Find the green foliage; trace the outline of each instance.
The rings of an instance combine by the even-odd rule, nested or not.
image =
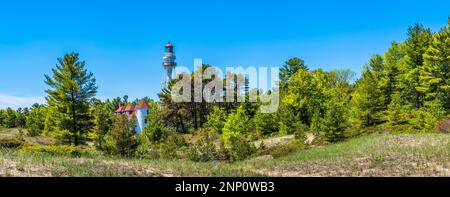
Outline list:
[[[300,70],[308,71],[308,67],[305,65],[304,61],[298,58],[292,58],[287,61],[286,61],[284,66],[281,68],[280,69],[280,85],[282,88],[283,89],[286,87],[289,82],[291,77]]]
[[[397,92],[392,95],[392,100],[388,107],[386,118],[390,126],[393,126],[407,123],[409,119],[409,111],[411,110],[409,106],[405,104],[404,100],[401,99],[400,94]]]
[[[207,135],[206,135],[191,146],[187,149],[186,155],[189,160],[197,162],[206,162],[218,160],[220,159],[220,155],[215,146],[212,142],[212,139]]]
[[[42,134],[45,128],[45,119],[47,115],[47,109],[44,105],[34,104],[29,114],[26,118],[26,125],[28,132],[30,136],[38,136]]]
[[[15,127],[20,128],[24,128],[26,125],[26,117],[28,116],[29,112],[28,108],[23,108],[25,109],[19,108],[18,108],[16,112]]]
[[[138,145],[138,141],[137,141],[135,129],[135,118],[129,118],[125,115],[118,115],[113,118],[113,126],[109,134],[111,138],[110,139],[113,146],[113,152],[120,155],[125,156],[131,156],[134,152]]]
[[[94,126],[93,130],[89,133],[88,138],[92,140],[94,143],[97,149],[102,150],[106,149],[105,148],[105,137],[111,129],[112,128],[113,120],[112,122],[113,116],[113,110],[114,110],[108,101],[104,103],[103,103],[99,100],[95,100],[92,105],[93,105],[90,110],[91,110],[91,117],[93,117],[93,122]]]
[[[52,77],[45,75],[46,83],[50,87],[46,92],[49,94],[46,98],[49,106],[55,109],[55,112],[59,114],[56,123],[59,130],[67,130],[70,134],[70,143],[76,145],[84,142],[85,135],[90,130],[91,122],[91,118],[89,112],[89,103],[96,94],[97,90],[96,81],[92,73],[89,73],[85,68],[85,62],[79,60],[77,52],[65,55],[63,59],[58,59],[60,65],[56,65],[56,69],[52,69],[53,75]]]
[[[448,26],[439,31],[434,37],[429,47],[424,55],[425,63],[421,70],[420,82],[422,86],[418,90],[426,95],[426,100],[431,100],[438,99],[442,101],[443,107],[450,111],[450,49],[450,17]]]
[[[227,118],[226,115],[226,114],[223,110],[216,106],[215,106],[212,113],[209,115],[207,120],[206,127],[207,128],[212,131],[216,133],[222,133],[222,129],[223,129]]]
[[[332,103],[324,118],[320,127],[320,130],[323,136],[330,142],[335,142],[343,140],[345,137],[345,133],[344,133],[349,126],[348,119],[347,121],[348,114],[347,109],[345,106],[338,103]]]
[[[76,146],[66,146],[68,145],[60,146],[41,146],[35,145],[37,146],[24,146],[20,148],[20,152],[29,153],[43,153],[53,155],[67,156],[74,157],[88,156],[92,155],[90,151]]]
[[[235,161],[240,161],[246,159],[256,153],[256,148],[254,144],[248,141],[241,137],[233,137],[229,139],[230,147],[226,148],[228,156],[229,154],[230,161],[234,162]]]
[[[168,136],[169,130],[165,127],[163,126],[160,114],[161,112],[156,108],[148,115],[147,120],[148,118],[148,123],[146,127],[144,129],[141,135],[142,135],[147,138],[150,142],[159,142],[163,140]]]
[[[6,128],[12,128],[16,127],[16,123],[17,115],[15,111],[11,108],[7,108],[6,110],[4,124]]]
[[[405,42],[403,51],[404,51],[403,63],[401,67],[401,72],[399,76],[399,87],[402,93],[402,97],[410,102],[415,109],[422,108],[425,96],[421,90],[423,85],[420,80],[421,70],[423,70],[424,62],[424,55],[430,44],[433,38],[433,35],[430,29],[425,29],[421,24],[416,24],[408,29],[408,38]]]
[[[440,100],[435,99],[437,100],[426,102],[425,101],[425,106],[419,109],[412,111],[413,117],[413,118],[409,120],[409,123],[416,129],[424,131],[431,131],[436,128],[438,121],[445,115],[446,111],[443,106],[443,105],[440,101]]]
[[[161,141],[157,143],[151,143],[146,137],[140,136],[140,143],[135,153],[135,156],[139,157],[155,159],[160,159],[171,160],[180,158],[182,156],[181,154],[187,144],[183,137],[180,135],[173,134],[166,137],[164,141]]]
[[[21,147],[25,143],[24,141],[20,139],[15,136],[11,136],[13,137],[0,137],[0,148],[17,148]]]
[[[278,113],[263,113],[260,111],[258,111],[253,120],[256,127],[256,131],[258,135],[262,136],[263,135],[268,135],[278,133],[279,129],[279,120]]]
[[[300,70],[292,76],[288,85],[286,95],[282,100],[286,106],[294,109],[299,121],[309,126],[314,130],[317,130],[321,118],[325,115],[327,101],[329,101],[331,97],[329,90],[332,85],[333,74],[319,69],[310,72],[305,70]]]
[[[260,150],[258,150],[256,154],[262,156],[266,155],[270,155],[274,158],[277,158],[289,155],[290,154],[297,152],[301,150],[303,150],[307,147],[304,144],[296,140],[287,144],[273,147],[274,148],[264,149],[260,148]]]
[[[374,70],[375,65],[371,63],[365,69],[362,76],[363,77],[356,82],[356,89],[353,95],[352,99],[352,103],[353,109],[357,116],[360,121],[360,124],[364,126],[371,126],[379,122],[381,118],[381,113],[384,109],[384,105],[385,103],[383,95],[378,85],[378,79]]]
[[[237,112],[230,114],[225,124],[222,132],[223,134],[223,138],[225,145],[225,147],[230,148],[232,145],[232,139],[234,138],[238,138],[243,134],[247,133],[249,129],[249,120],[247,116],[246,117],[245,112],[241,106],[240,108],[238,108]]]

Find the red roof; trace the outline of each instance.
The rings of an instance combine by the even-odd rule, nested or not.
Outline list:
[[[150,108],[149,104],[145,101],[141,101],[135,108],[135,110],[142,109],[149,109]]]
[[[128,105],[125,109],[124,111],[127,112],[133,112],[134,110],[134,106],[130,105]]]
[[[126,107],[124,106],[119,106],[119,108],[114,112],[119,113],[123,113],[124,112]]]
[[[172,48],[173,46],[169,41],[168,44],[167,43],[166,48]]]

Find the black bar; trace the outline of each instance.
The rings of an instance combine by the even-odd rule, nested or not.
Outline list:
[[[341,193],[350,194],[394,194],[410,193],[419,194],[442,193],[450,193],[450,178],[0,178],[0,188],[1,194],[15,194],[19,193],[26,194],[65,194],[70,193],[71,195],[98,194],[104,194],[124,195],[148,193],[155,194],[173,194],[177,195],[192,194],[199,195],[208,194],[256,194],[265,195],[288,194],[294,193],[303,194],[337,194]],[[197,184],[209,184],[208,191],[176,191],[177,186],[184,183],[184,185]],[[257,185],[259,183],[273,183],[273,191],[268,190],[260,191],[262,187],[258,187],[258,190],[249,191],[249,184]],[[236,186],[236,184],[247,184],[247,190],[243,192],[244,188],[239,188],[235,191],[230,190],[220,191],[222,186],[220,182]]]

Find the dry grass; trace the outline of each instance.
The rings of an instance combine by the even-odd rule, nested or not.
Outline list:
[[[405,176],[413,176],[417,177],[428,176],[450,176],[450,135],[438,134],[404,134],[400,135],[372,135],[325,147],[306,150],[277,160],[273,160],[262,163],[247,162],[240,165],[254,168],[256,172],[269,176],[334,176],[374,176],[378,177]]]
[[[277,158],[261,156],[255,159],[230,164],[222,163],[198,163],[187,161],[143,160],[111,157],[99,155],[90,157],[76,158],[61,156],[53,156],[42,153],[25,153],[6,149],[0,150],[0,176],[36,176],[41,177],[45,176],[82,177],[121,177],[154,176],[159,177],[182,176],[229,176],[233,177],[240,176],[299,176],[303,177],[318,176],[433,176],[450,176],[450,134],[402,134],[398,135],[386,134],[375,134],[368,136],[351,139],[347,141],[322,147],[317,147],[296,152],[287,156]]]

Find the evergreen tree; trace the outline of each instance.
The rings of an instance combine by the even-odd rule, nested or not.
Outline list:
[[[91,120],[89,113],[89,103],[96,94],[97,92],[97,88],[95,80],[92,73],[89,73],[85,68],[85,61],[79,61],[78,53],[66,54],[63,59],[58,59],[60,65],[56,65],[56,69],[52,69],[53,75],[52,77],[45,75],[46,83],[51,87],[46,91],[48,95],[46,99],[50,107],[55,108],[59,114],[57,122],[60,130],[65,130],[71,133],[69,142],[77,145],[83,142],[86,133],[90,130]]]
[[[321,132],[329,142],[334,142],[343,140],[345,137],[344,133],[345,131],[349,126],[348,119],[347,120],[348,115],[346,107],[340,103],[332,102],[331,102],[326,114],[324,118],[321,122],[320,128]]]
[[[382,77],[379,81],[380,87],[383,91],[383,95],[385,99],[385,104],[388,105],[392,102],[392,97],[394,93],[399,91],[398,86],[400,85],[398,84],[400,72],[399,68],[404,55],[403,56],[402,45],[395,42],[393,42],[383,58],[384,60],[384,67]]]
[[[124,115],[113,116],[113,125],[111,130],[110,133],[114,147],[115,152],[123,156],[131,156],[138,145],[136,137],[135,128],[135,118],[131,118],[131,119]]]
[[[428,101],[432,101],[436,99],[439,99],[447,110],[450,110],[450,17],[448,27],[442,29],[438,34],[436,34],[430,46],[426,52],[425,57],[425,64],[421,70],[421,75],[420,79],[421,85],[419,89],[421,93],[425,94]]]
[[[366,66],[361,78],[356,83],[356,88],[354,93],[352,97],[352,106],[363,126],[371,126],[375,124],[379,121],[380,117],[380,113],[384,107],[384,101],[382,92],[378,86],[378,81],[376,77],[370,67]]]
[[[16,114],[15,127],[20,128],[24,128],[26,125],[26,114],[29,113],[27,108],[25,108],[26,110],[21,109],[23,108],[18,108],[16,112]]]
[[[392,95],[392,100],[388,107],[386,118],[390,126],[393,126],[407,123],[409,118],[408,112],[410,112],[411,108],[410,106],[405,103],[398,92],[397,92]]]
[[[6,116],[6,112],[2,109],[0,109],[0,128],[5,127]]]
[[[111,128],[114,111],[109,104],[109,102],[102,103],[100,100],[95,99],[92,105],[91,112],[93,118],[93,122],[94,126],[92,132],[89,133],[89,138],[93,140],[95,144],[95,145],[99,150],[103,150],[105,145],[105,138],[106,134],[110,131]]]
[[[13,128],[16,127],[16,123],[17,117],[16,111],[15,111],[11,108],[8,107],[6,110],[5,117],[5,127],[9,128]]]
[[[400,81],[399,85],[402,90],[402,97],[409,100],[412,104],[415,109],[419,108],[423,106],[424,98],[424,94],[420,90],[421,85],[420,77],[422,68],[424,64],[424,57],[423,57],[431,42],[433,37],[433,35],[430,29],[425,29],[421,24],[416,24],[416,25],[408,29],[408,38],[404,44],[404,51],[405,55],[402,67],[402,74],[400,77]]]
[[[296,58],[292,58],[285,62],[285,65],[281,68],[280,69],[280,85],[281,89],[284,89],[287,85],[288,84],[290,79],[296,72],[300,70],[304,70],[307,71],[308,69],[303,60],[295,57]]]
[[[34,104],[29,114],[26,119],[26,125],[28,132],[31,136],[37,136],[41,134],[44,131],[45,127],[46,110],[45,106],[37,104]]]

